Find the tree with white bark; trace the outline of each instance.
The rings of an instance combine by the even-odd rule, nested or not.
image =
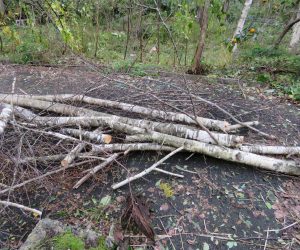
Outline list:
[[[245,0],[244,7],[243,9],[239,20],[235,31],[233,36],[233,40],[234,39],[242,34],[246,20],[252,4],[253,2],[253,0]],[[236,52],[237,48],[237,43],[235,43],[233,48],[232,51],[235,52]]]
[[[291,36],[290,46],[290,50],[293,52],[299,51],[300,49],[300,22],[297,22],[293,27],[292,38]],[[298,10],[297,12],[296,19],[300,19],[300,2],[299,4]]]

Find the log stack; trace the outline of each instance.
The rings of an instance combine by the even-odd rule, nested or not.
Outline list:
[[[34,158],[19,159],[20,164],[32,161],[55,161],[60,160],[62,169],[68,169],[76,159],[97,157],[103,161],[91,169],[84,171],[83,175],[73,187],[77,188],[100,170],[114,162],[121,156],[127,154],[131,151],[164,151],[170,153],[154,165],[135,176],[131,176],[120,183],[115,184],[111,187],[116,189],[155,170],[179,178],[184,176],[158,168],[161,163],[179,151],[185,151],[207,155],[216,158],[286,174],[300,176],[300,167],[297,161],[271,157],[265,155],[300,155],[300,147],[271,146],[265,145],[252,145],[246,142],[245,136],[235,134],[243,127],[257,131],[263,136],[272,137],[252,127],[259,125],[259,121],[240,122],[233,124],[223,120],[216,120],[178,112],[168,112],[156,109],[131,104],[79,95],[64,94],[60,95],[8,95],[0,94],[0,134],[3,134],[8,123],[19,125],[42,134],[46,134],[62,140],[73,141],[77,145],[67,154],[47,155]],[[123,111],[126,116],[116,115],[113,110]],[[101,108],[108,108],[111,112],[100,112]],[[83,152],[85,148],[89,148],[88,152]]]

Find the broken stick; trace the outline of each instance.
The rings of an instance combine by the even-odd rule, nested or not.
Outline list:
[[[66,157],[61,161],[61,165],[64,167],[66,167],[70,165],[81,151],[83,150],[86,144],[84,143],[79,143],[76,147],[72,149]]]
[[[79,187],[88,179],[100,170],[107,166],[118,158],[124,152],[120,153],[115,153],[108,158],[102,163],[93,168],[83,177],[75,184],[73,188],[76,189]]]
[[[109,144],[111,141],[112,140],[112,136],[107,134],[103,134],[100,132],[96,132],[84,131],[76,129],[67,128],[61,130],[62,133],[72,135],[78,137],[82,136],[83,137],[90,140],[95,141],[99,143]]]
[[[0,199],[0,204],[4,205],[5,206],[9,206],[19,208],[19,209],[31,212],[35,215],[35,214],[39,216],[43,215],[42,214],[42,212],[36,209],[31,208],[17,203],[15,203],[8,201],[1,201]]]
[[[161,164],[168,159],[177,153],[183,150],[184,149],[183,145],[182,147],[178,148],[170,153],[154,164],[150,167],[140,173],[128,178],[123,181],[113,185],[112,187],[114,190],[119,188],[133,181],[134,180],[138,179],[144,176],[154,170]]]

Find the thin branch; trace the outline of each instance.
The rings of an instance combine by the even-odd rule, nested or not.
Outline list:
[[[9,206],[18,208],[22,210],[28,211],[38,215],[39,216],[43,215],[42,214],[42,212],[36,209],[31,208],[17,203],[15,203],[8,201],[1,201],[0,199],[0,204],[4,205],[5,206]]]
[[[184,149],[183,145],[182,147],[178,148],[170,153],[154,164],[153,165],[142,172],[138,174],[128,178],[123,181],[113,185],[112,187],[113,189],[117,189],[133,181],[146,175],[152,171],[165,161],[171,157],[175,154],[183,150]]]
[[[115,153],[108,158],[102,163],[91,169],[88,174],[87,174],[83,177],[75,184],[73,188],[75,189],[79,188],[82,184],[92,176],[98,172],[100,170],[107,166],[118,158],[124,152],[120,153]]]

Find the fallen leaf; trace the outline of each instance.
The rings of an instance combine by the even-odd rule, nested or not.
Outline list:
[[[155,241],[155,236],[154,231],[151,225],[151,222],[149,209],[143,201],[139,198],[133,195],[129,195],[127,199],[127,203],[126,208],[124,212],[121,217],[121,222],[123,229],[127,229],[129,224],[134,223],[140,230],[143,234],[153,242]]]
[[[233,241],[228,241],[230,242],[226,242],[228,243],[226,244],[229,249],[230,249],[237,246],[237,242]]]
[[[169,205],[166,203],[162,204],[160,207],[160,211],[167,211],[169,209]]]
[[[118,196],[117,198],[116,196],[116,200],[118,203],[122,203],[126,201],[126,198],[123,196]]]
[[[104,197],[100,200],[100,205],[105,206],[109,205],[111,201],[111,196],[108,195]]]
[[[203,245],[203,250],[209,250],[211,248],[209,246],[205,241]]]

